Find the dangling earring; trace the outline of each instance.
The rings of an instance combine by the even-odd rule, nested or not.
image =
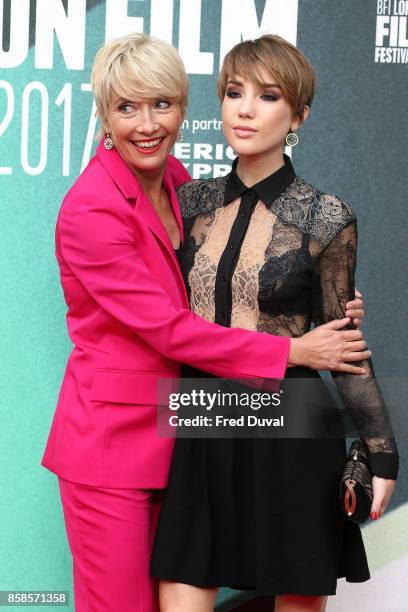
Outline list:
[[[176,138],[177,142],[182,142],[184,140],[182,130],[181,132],[181,128],[178,133],[177,140]]]
[[[106,150],[110,150],[114,147],[113,142],[109,133],[106,133],[106,136],[104,140],[104,146]]]
[[[292,131],[288,133],[285,140],[287,146],[293,147],[297,145],[299,141],[299,139],[296,133]]]

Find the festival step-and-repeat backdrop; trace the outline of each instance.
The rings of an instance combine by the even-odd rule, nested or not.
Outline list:
[[[408,301],[405,270],[408,157],[408,0],[144,0],[0,0],[0,228],[1,327],[0,406],[0,464],[1,534],[0,590],[70,591],[69,610],[73,610],[71,565],[56,477],[40,466],[63,372],[71,346],[65,330],[65,308],[54,251],[54,226],[62,197],[95,152],[97,124],[89,77],[95,54],[104,41],[131,31],[145,32],[168,41],[179,49],[191,81],[190,107],[183,126],[183,141],[176,144],[174,152],[195,179],[227,174],[235,154],[224,142],[215,82],[225,53],[238,41],[274,32],[297,44],[315,66],[319,84],[310,117],[299,132],[300,143],[291,155],[298,175],[326,190],[351,203],[359,218],[359,246],[357,284],[366,301],[365,333],[374,352],[374,363],[393,421],[401,456],[401,476],[385,517],[362,528],[373,580],[359,585],[339,581],[337,598],[330,598],[328,609],[341,611],[352,605],[365,612],[403,612],[408,609],[408,482],[406,474],[407,420],[404,315]],[[244,601],[242,594],[224,588],[219,597],[219,610],[232,609],[233,602]]]

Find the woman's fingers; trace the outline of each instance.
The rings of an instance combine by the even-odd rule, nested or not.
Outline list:
[[[371,516],[374,520],[376,516],[378,519],[380,515],[380,510],[382,506],[384,499],[384,497],[380,495],[376,495],[378,496],[374,496],[371,508]]]
[[[356,289],[355,291],[354,298],[346,303],[346,310],[359,309],[357,310],[365,308],[364,307],[364,303],[362,294]],[[350,316],[347,314],[346,312],[346,316]]]
[[[347,302],[345,310],[345,315],[350,318],[352,322],[355,327],[359,328],[365,315],[364,308],[364,303],[362,294],[355,288],[355,295],[354,299]]]
[[[323,328],[335,330],[340,330],[344,327],[349,323],[350,323],[350,319],[349,317],[345,317],[342,319],[333,319],[333,320],[323,324],[318,327]]]
[[[344,341],[349,342],[363,339],[363,335],[361,331],[362,330],[345,330],[340,332],[341,336],[341,337]]]
[[[359,340],[363,339],[363,335],[361,331],[357,329],[343,329],[350,321],[351,318],[347,317],[342,319],[335,319],[327,323],[321,325],[315,328],[316,331],[320,329],[320,333],[327,332],[327,330],[332,330],[338,332],[338,337],[348,342],[350,341]],[[332,334],[333,339],[336,334]]]
[[[381,508],[385,509],[386,506],[385,501],[385,489],[382,483],[375,482],[375,477],[373,477],[373,499],[371,509],[371,516],[374,520],[380,517]]]
[[[361,367],[357,366],[354,366],[350,363],[343,362],[339,362],[338,364],[331,368],[331,370],[339,372],[347,373],[351,374],[362,375],[366,373],[365,369]]]
[[[373,491],[373,500],[371,508],[371,515],[373,519],[378,518],[384,514],[387,507],[393,491],[395,486],[395,481],[388,479],[380,478],[374,475],[372,479]]]
[[[346,309],[351,308],[363,308],[364,304],[363,297],[361,293],[356,289],[355,290],[354,298],[346,303]]]
[[[361,375],[366,373],[364,366],[360,364],[353,364],[349,362],[364,362],[372,355],[371,351],[367,350],[367,345],[360,330],[356,329],[343,329],[351,319],[346,318],[331,321],[316,328],[299,339],[292,339],[289,363],[293,365],[305,365],[313,369],[338,371],[353,374]]]
[[[367,343],[363,338],[362,340],[358,340],[349,342],[347,342],[346,347],[345,347],[348,352],[353,351],[366,351],[367,349]]]
[[[354,299],[348,302],[347,302],[345,306],[346,310],[351,310],[355,309],[356,310],[362,310],[364,306],[364,304],[362,300],[360,299]]]
[[[373,353],[369,350],[364,350],[362,351],[344,352],[343,357],[342,355],[342,360],[346,362],[365,361],[369,359]],[[364,372],[365,374],[365,370],[364,368]]]
[[[352,307],[350,308],[346,308],[346,315],[352,319],[355,318],[363,318],[365,313],[363,309],[363,308]]]

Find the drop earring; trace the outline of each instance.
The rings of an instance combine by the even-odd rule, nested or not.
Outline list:
[[[296,133],[292,131],[288,133],[285,140],[286,145],[292,147],[297,145],[299,141],[299,139]]]
[[[104,146],[106,150],[110,150],[114,147],[113,142],[109,133],[106,133],[106,136],[104,140]]]
[[[181,132],[181,128],[178,133],[176,141],[178,142],[182,142],[184,140],[182,130]]]

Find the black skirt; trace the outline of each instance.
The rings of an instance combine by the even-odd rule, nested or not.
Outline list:
[[[260,595],[293,594],[316,595],[332,595],[336,594],[337,578],[344,577],[350,582],[363,582],[370,578],[366,555],[359,526],[347,520],[340,510],[339,497],[339,483],[346,458],[345,437],[316,438],[271,438],[177,439],[167,488],[158,524],[151,562],[151,574],[159,578],[204,587],[224,586],[242,590],[254,590]],[[293,383],[290,391],[296,395],[296,384],[300,385],[298,399],[307,411],[307,398],[300,384],[302,378],[316,378],[321,388],[321,396],[329,409],[328,413],[337,416],[339,411],[318,373],[305,368],[287,369],[284,385]],[[199,376],[189,370],[188,376]]]

